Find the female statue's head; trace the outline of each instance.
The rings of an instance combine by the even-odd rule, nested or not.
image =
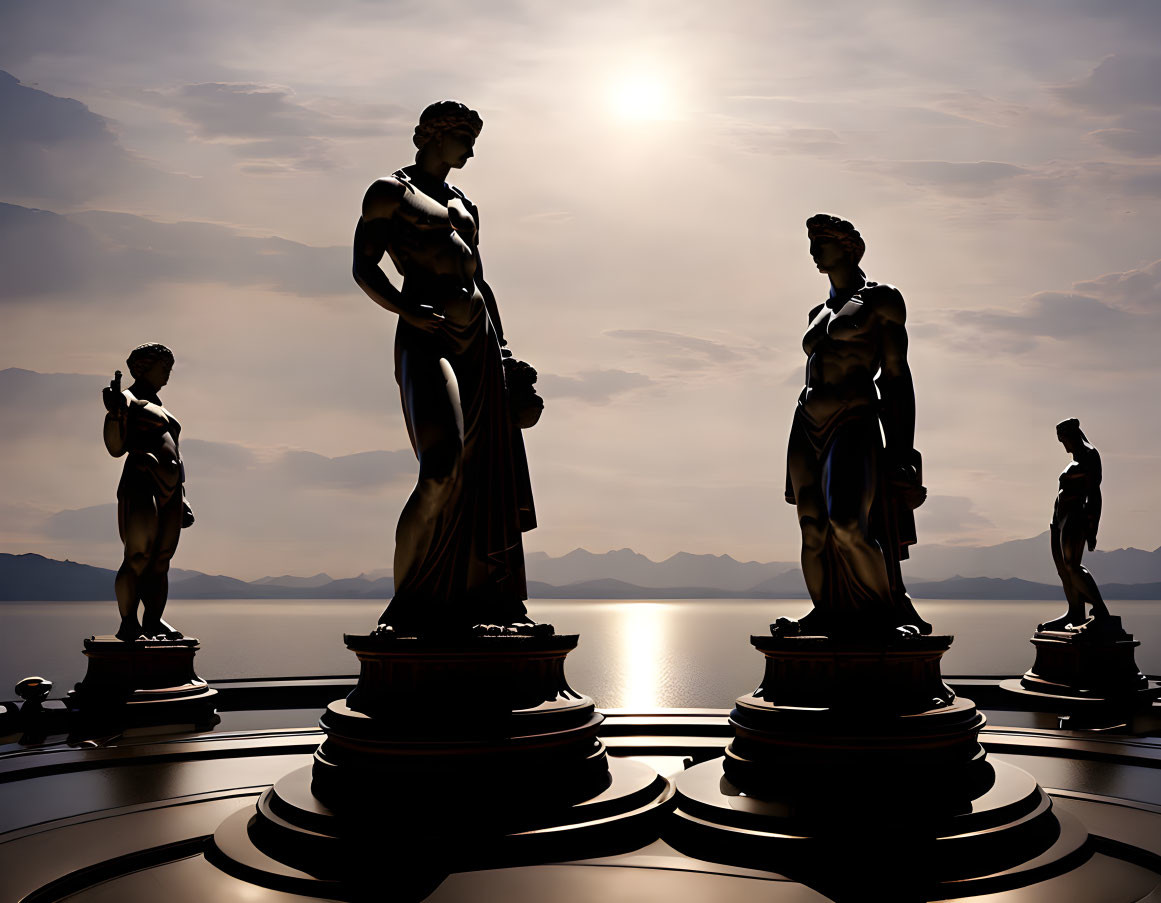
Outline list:
[[[477,112],[456,101],[445,100],[434,103],[423,110],[413,135],[413,142],[420,152],[416,155],[434,154],[440,162],[445,163],[452,168],[462,168],[473,155],[473,146],[482,129],[482,120]]]
[[[853,268],[863,275],[859,264],[865,252],[865,243],[857,229],[850,222],[829,214],[819,213],[809,218],[806,222],[810,244],[810,253],[820,271],[826,273],[848,266]]]
[[[172,351],[165,345],[158,343],[146,343],[133,349],[125,362],[134,381],[149,383],[156,391],[166,384],[175,361]]]
[[[1058,439],[1070,454],[1074,454],[1083,448],[1094,448],[1091,444],[1080,427],[1079,420],[1075,418],[1069,418],[1055,425]]]

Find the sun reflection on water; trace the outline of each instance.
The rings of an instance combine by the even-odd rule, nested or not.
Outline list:
[[[671,606],[665,603],[632,602],[619,606],[617,630],[620,640],[618,648],[618,669],[623,676],[618,707],[636,710],[649,709],[663,705],[664,651],[669,640],[667,611]]]

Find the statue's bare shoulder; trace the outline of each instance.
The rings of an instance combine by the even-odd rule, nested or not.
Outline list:
[[[393,176],[388,176],[375,180],[368,189],[364,197],[362,207],[362,219],[368,222],[379,219],[389,219],[398,209],[407,191],[401,180]]]
[[[906,322],[906,307],[902,294],[895,286],[883,283],[870,286],[862,291],[862,297],[864,302],[872,307],[876,316],[885,322],[902,325]]]

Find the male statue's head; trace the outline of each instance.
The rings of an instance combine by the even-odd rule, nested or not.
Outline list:
[[[865,252],[865,243],[860,234],[850,222],[829,214],[819,213],[809,218],[806,223],[810,245],[810,254],[820,272],[829,273],[848,267],[862,273],[859,264]]]
[[[482,130],[482,120],[477,112],[456,101],[446,100],[433,103],[423,110],[413,135],[413,142],[418,150],[416,160],[426,156],[455,169],[462,168],[473,155],[474,142]]]
[[[126,360],[127,367],[135,382],[147,385],[155,392],[167,384],[175,360],[172,351],[165,345],[158,343],[145,343],[133,349]]]
[[[1085,446],[1089,444],[1086,437],[1080,427],[1079,420],[1075,418],[1069,418],[1057,424],[1056,429],[1057,437],[1067,452],[1074,455]]]

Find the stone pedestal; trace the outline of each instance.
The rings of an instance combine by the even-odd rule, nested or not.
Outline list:
[[[723,759],[696,765],[677,778],[677,816],[667,838],[687,854],[782,872],[844,898],[864,887],[891,887],[902,901],[948,892],[947,884],[971,894],[1026,883],[1047,871],[1068,869],[1085,855],[1086,831],[1053,811],[1051,801],[1030,775],[1007,764],[988,761],[977,737],[986,720],[970,700],[958,698],[941,680],[939,662],[953,640],[948,636],[911,637],[880,643],[842,641],[821,637],[752,637],[751,642],[766,658],[764,682],[753,694],[739,698],[730,718],[736,734]]]
[[[1135,663],[1135,648],[1141,644],[1124,631],[1119,617],[1109,616],[1077,630],[1038,630],[1030,640],[1036,651],[1034,665],[1020,678],[1001,682],[1004,689],[1036,698],[1045,709],[1059,713],[1069,726],[1079,729],[1108,727],[1123,724],[1132,725],[1137,716],[1147,712],[1153,702],[1161,693],[1161,686],[1151,684]]]
[[[602,852],[655,837],[674,793],[668,782],[640,763],[610,760],[596,733],[603,719],[590,699],[570,689],[564,674],[564,658],[577,645],[578,636],[478,636],[452,642],[370,635],[345,637],[362,664],[358,684],[348,698],[331,703],[319,722],[327,735],[310,766],[286,775],[261,797],[256,810],[244,810],[222,824],[214,839],[213,861],[225,870],[268,886],[316,894],[342,893],[382,879],[381,869],[418,875],[548,857],[563,850]]]
[[[194,672],[194,658],[200,646],[196,638],[165,641],[144,641],[124,642],[112,636],[94,636],[84,641],[84,653],[89,662],[86,674],[65,699],[75,718],[74,733],[99,732],[143,725],[184,724],[208,727],[217,722],[215,708],[217,692]]]

